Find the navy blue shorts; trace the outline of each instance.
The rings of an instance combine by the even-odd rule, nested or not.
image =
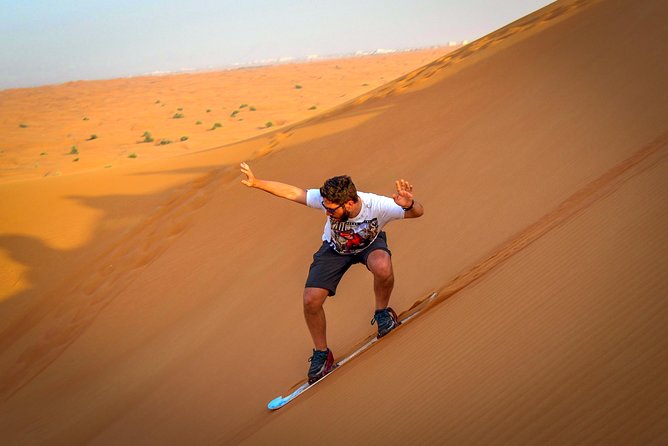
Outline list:
[[[308,276],[305,287],[321,288],[328,290],[330,296],[334,296],[339,282],[347,270],[354,264],[361,263],[368,267],[367,262],[368,257],[374,250],[381,249],[392,255],[388,247],[386,233],[382,230],[373,242],[361,253],[344,255],[337,253],[325,240],[320,248],[313,256],[313,262],[310,267]]]

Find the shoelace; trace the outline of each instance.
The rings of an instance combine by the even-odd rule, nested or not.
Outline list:
[[[386,327],[392,324],[392,318],[389,311],[387,310],[386,310],[376,315],[374,315],[374,317],[371,321],[371,325],[373,325],[377,322],[378,322],[378,326],[382,328]]]
[[[327,359],[328,355],[328,351],[322,351],[314,350],[314,352],[313,356],[308,359],[308,362],[319,364],[319,362],[324,364],[324,363]]]

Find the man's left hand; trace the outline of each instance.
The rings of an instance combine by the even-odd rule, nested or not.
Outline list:
[[[395,203],[403,208],[409,207],[413,202],[413,187],[410,183],[403,179],[395,181],[397,193],[392,195]]]

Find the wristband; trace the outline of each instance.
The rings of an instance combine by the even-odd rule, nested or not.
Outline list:
[[[407,212],[411,210],[414,207],[415,201],[413,198],[411,205],[410,206],[405,208],[403,206],[402,209]]]

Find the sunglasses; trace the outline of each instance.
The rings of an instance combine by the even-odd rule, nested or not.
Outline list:
[[[337,210],[343,206],[344,206],[344,204],[340,204],[340,205],[334,208],[330,208],[325,205],[324,201],[321,201],[322,208],[323,207],[326,211],[326,212],[330,214],[334,214]]]

